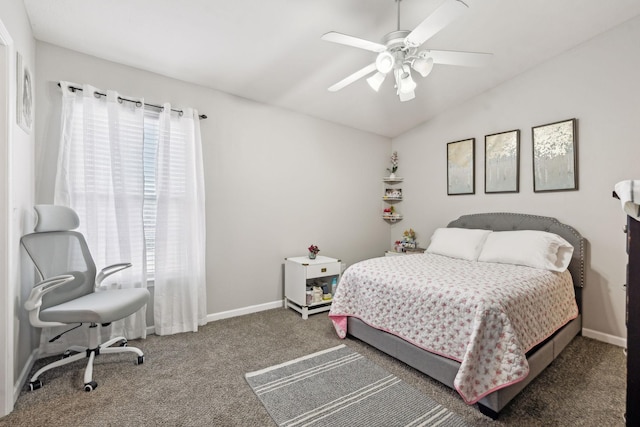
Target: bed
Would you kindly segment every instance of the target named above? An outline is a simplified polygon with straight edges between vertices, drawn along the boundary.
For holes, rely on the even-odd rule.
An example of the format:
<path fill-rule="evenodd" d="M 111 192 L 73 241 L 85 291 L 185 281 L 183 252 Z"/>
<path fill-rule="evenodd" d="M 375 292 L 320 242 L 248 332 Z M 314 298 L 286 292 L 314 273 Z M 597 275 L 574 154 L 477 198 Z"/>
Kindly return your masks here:
<path fill-rule="evenodd" d="M 340 336 L 347 334 L 371 345 L 427 375 L 457 390 L 465 402 L 478 405 L 481 412 L 495 420 L 507 404 L 554 360 L 567 345 L 581 330 L 581 291 L 584 284 L 585 240 L 574 228 L 549 217 L 511 213 L 481 213 L 461 216 L 447 225 L 445 232 L 484 233 L 494 236 L 508 236 L 516 233 L 488 233 L 480 230 L 502 231 L 535 230 L 555 234 L 573 247 L 566 257 L 563 272 L 473 260 L 459 260 L 436 254 L 417 254 L 400 257 L 383 257 L 356 263 L 344 272 L 329 314 Z M 474 295 L 482 287 L 491 288 L 498 277 L 517 278 L 518 285 L 499 292 L 505 300 L 495 301 Z M 458 280 L 457 275 L 474 278 L 461 290 L 452 287 L 452 281 Z M 442 276 L 424 276 L 422 270 L 435 267 Z M 427 296 L 412 294 L 419 286 L 430 290 Z M 528 290 L 529 283 L 533 286 L 543 286 L 544 292 Z M 407 276 L 414 284 L 402 282 L 396 276 Z M 481 320 L 478 313 L 468 313 L 476 309 L 490 320 Z M 432 294 L 444 299 L 436 303 L 430 300 Z M 530 323 L 540 323 L 541 330 L 534 330 Z M 523 295 L 520 302 L 509 294 Z M 361 289 L 362 296 L 356 296 L 353 289 Z M 493 311 L 497 307 L 506 313 Z M 533 307 L 527 315 L 527 306 Z M 454 317 L 445 317 L 445 311 Z M 403 303 L 404 298 L 411 303 Z"/>

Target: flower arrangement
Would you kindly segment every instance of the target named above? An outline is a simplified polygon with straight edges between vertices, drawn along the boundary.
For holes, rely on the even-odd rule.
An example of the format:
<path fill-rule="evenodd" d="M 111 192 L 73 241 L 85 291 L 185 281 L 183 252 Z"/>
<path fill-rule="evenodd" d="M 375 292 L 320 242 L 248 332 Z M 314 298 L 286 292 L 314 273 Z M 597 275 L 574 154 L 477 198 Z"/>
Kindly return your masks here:
<path fill-rule="evenodd" d="M 405 230 L 403 233 L 403 240 L 410 242 L 414 241 L 416 236 L 415 232 L 414 230 L 410 228 L 409 230 Z"/>
<path fill-rule="evenodd" d="M 318 247 L 318 246 L 312 244 L 308 249 L 309 252 L 314 254 L 315 255 L 320 251 Z"/>
<path fill-rule="evenodd" d="M 387 169 L 390 173 L 395 174 L 398 168 L 398 156 L 397 151 L 394 151 L 392 154 L 390 159 L 392 167 Z"/>
<path fill-rule="evenodd" d="M 402 240 L 395 241 L 395 248 L 396 252 L 404 252 L 408 249 L 413 249 L 417 247 L 417 242 L 415 241 L 416 235 L 415 231 L 411 228 L 404 231 Z"/>

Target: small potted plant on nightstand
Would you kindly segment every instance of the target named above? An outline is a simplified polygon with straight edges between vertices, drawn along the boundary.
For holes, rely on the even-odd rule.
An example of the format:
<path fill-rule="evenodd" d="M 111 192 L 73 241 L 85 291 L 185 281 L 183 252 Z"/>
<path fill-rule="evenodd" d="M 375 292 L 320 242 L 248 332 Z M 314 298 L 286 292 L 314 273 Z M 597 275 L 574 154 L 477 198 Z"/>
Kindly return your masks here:
<path fill-rule="evenodd" d="M 312 244 L 308 249 L 309 253 L 309 259 L 315 259 L 318 252 L 320 251 L 318 247 L 317 246 Z"/>

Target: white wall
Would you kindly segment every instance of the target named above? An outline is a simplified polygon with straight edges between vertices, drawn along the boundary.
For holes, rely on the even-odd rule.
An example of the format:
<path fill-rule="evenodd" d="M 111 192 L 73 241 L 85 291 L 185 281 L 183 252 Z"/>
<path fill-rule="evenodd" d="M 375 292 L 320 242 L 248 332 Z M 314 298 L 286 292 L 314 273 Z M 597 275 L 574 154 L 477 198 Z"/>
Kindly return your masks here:
<path fill-rule="evenodd" d="M 585 334 L 622 345 L 626 336 L 624 290 L 626 257 L 624 236 L 621 230 L 626 220 L 618 201 L 612 198 L 613 186 L 620 180 L 640 178 L 640 128 L 639 111 L 640 81 L 637 71 L 640 67 L 640 50 L 637 45 L 640 35 L 640 18 L 636 18 L 571 50 L 458 107 L 451 110 L 393 140 L 393 149 L 399 151 L 406 195 L 403 205 L 405 220 L 392 231 L 391 241 L 400 236 L 405 225 L 411 224 L 419 234 L 418 239 L 426 244 L 433 230 L 462 214 L 498 211 L 529 213 L 555 217 L 573 226 L 585 236 L 589 243 L 586 282 L 584 293 L 584 322 Z M 578 119 L 579 191 L 548 193 L 533 193 L 531 127 L 574 117 Z M 484 135 L 514 129 L 521 129 L 520 190 L 519 194 L 484 194 Z M 447 196 L 446 179 L 446 142 L 476 137 L 476 195 Z"/>
<path fill-rule="evenodd" d="M 18 127 L 15 120 L 16 66 L 15 56 L 17 51 L 21 53 L 24 63 L 28 65 L 33 73 L 35 69 L 35 42 L 22 2 L 13 2 L 3 1 L 0 11 L 0 18 L 14 44 L 2 49 L 6 56 L 8 68 L 0 75 L 3 79 L 8 78 L 8 101 L 6 106 L 9 110 L 8 129 L 2 129 L 3 137 L 0 142 L 7 145 L 2 156 L 4 178 L 0 183 L 4 187 L 2 192 L 6 194 L 6 203 L 2 200 L 0 220 L 6 221 L 6 241 L 2 240 L 0 252 L 6 252 L 7 267 L 0 281 L 0 299 L 3 331 L 0 340 L 7 339 L 11 347 L 7 349 L 0 347 L 0 364 L 2 368 L 0 384 L 0 416 L 11 410 L 17 394 L 16 386 L 21 385 L 21 375 L 29 363 L 29 357 L 37 344 L 37 337 L 30 326 L 25 311 L 20 308 L 28 293 L 21 283 L 31 284 L 33 279 L 30 268 L 26 266 L 20 252 L 19 241 L 21 235 L 28 231 L 28 225 L 31 221 L 34 194 L 33 187 L 33 132 L 28 134 Z M 5 141 L 4 135 L 9 135 L 9 140 Z"/>
<path fill-rule="evenodd" d="M 36 134 L 36 200 L 41 203 L 52 203 L 59 132 L 61 92 L 56 83 L 61 80 L 90 84 L 103 89 L 114 89 L 125 95 L 140 96 L 153 103 L 170 102 L 174 105 L 195 107 L 210 118 L 201 122 L 205 175 L 206 199 L 208 312 L 213 315 L 254 305 L 266 304 L 283 299 L 282 265 L 285 257 L 305 255 L 307 247 L 312 243 L 319 246 L 323 255 L 339 258 L 348 264 L 381 254 L 388 248 L 389 226 L 380 219 L 381 178 L 384 174 L 391 144 L 389 139 L 223 93 L 99 59 L 38 41 L 36 87 L 39 100 L 36 111 L 38 126 Z"/>

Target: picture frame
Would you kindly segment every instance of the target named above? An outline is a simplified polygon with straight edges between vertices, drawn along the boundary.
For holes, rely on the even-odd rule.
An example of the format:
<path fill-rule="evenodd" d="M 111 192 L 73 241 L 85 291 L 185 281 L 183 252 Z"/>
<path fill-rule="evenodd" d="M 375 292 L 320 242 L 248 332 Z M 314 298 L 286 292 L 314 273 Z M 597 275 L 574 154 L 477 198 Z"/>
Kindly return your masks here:
<path fill-rule="evenodd" d="M 17 88 L 16 95 L 16 122 L 28 135 L 31 131 L 33 123 L 33 81 L 30 69 L 24 61 L 20 52 L 17 52 L 16 63 Z"/>
<path fill-rule="evenodd" d="M 447 195 L 458 195 L 475 194 L 475 137 L 447 143 Z"/>
<path fill-rule="evenodd" d="M 485 193 L 519 193 L 519 169 L 520 147 L 520 130 L 512 130 L 485 136 L 485 177 L 484 181 L 485 189 Z"/>
<path fill-rule="evenodd" d="M 570 119 L 538 126 L 532 128 L 533 172 L 533 178 L 534 192 L 569 191 L 578 189 L 577 137 L 577 119 Z"/>

